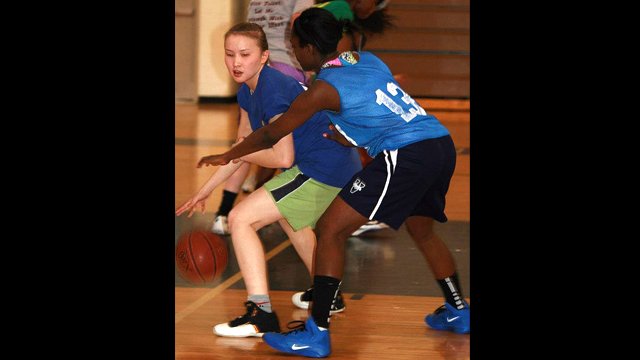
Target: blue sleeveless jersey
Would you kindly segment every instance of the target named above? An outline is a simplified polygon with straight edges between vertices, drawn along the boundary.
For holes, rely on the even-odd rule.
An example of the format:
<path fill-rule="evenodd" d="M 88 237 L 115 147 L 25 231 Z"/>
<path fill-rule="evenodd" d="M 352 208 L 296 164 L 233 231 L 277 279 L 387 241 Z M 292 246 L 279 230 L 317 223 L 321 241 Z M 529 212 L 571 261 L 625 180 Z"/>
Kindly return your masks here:
<path fill-rule="evenodd" d="M 355 65 L 342 60 L 342 66 L 324 68 L 319 72 L 317 79 L 325 81 L 336 89 L 340 97 L 340 112 L 327 112 L 330 119 L 341 133 L 354 145 L 365 148 L 370 156 L 374 157 L 383 150 L 394 150 L 422 140 L 441 137 L 449 134 L 448 130 L 432 115 L 426 113 L 424 109 L 399 87 L 388 67 L 376 56 L 368 52 L 360 52 L 360 59 Z"/>
<path fill-rule="evenodd" d="M 349 181 L 352 175 L 361 170 L 362 166 L 356 149 L 343 146 L 334 141 L 323 137 L 322 133 L 327 131 L 330 123 L 325 111 L 317 113 L 302 125 L 293 131 L 295 154 L 294 164 L 306 175 L 325 184 L 341 188 Z M 260 73 L 255 91 L 252 95 L 247 85 L 243 83 L 238 92 L 237 97 L 240 107 L 248 113 L 251 126 L 254 131 L 267 124 L 273 116 L 286 112 L 297 96 L 306 89 L 294 79 L 268 66 L 264 66 Z"/>

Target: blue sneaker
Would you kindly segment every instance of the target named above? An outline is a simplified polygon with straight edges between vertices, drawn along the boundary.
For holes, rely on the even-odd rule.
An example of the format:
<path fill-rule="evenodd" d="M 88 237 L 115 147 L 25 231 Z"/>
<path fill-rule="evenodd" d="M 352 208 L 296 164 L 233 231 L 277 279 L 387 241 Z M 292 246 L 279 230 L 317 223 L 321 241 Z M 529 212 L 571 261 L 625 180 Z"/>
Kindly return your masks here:
<path fill-rule="evenodd" d="M 304 324 L 300 321 L 300 326 L 287 333 L 281 333 L 269 332 L 264 334 L 262 338 L 270 347 L 280 351 L 302 356 L 318 358 L 327 357 L 331 352 L 331 348 L 329 330 L 321 331 L 314 321 L 311 315 Z"/>
<path fill-rule="evenodd" d="M 459 310 L 448 303 L 446 303 L 440 307 L 433 313 L 426 316 L 425 319 L 426 324 L 432 328 L 438 330 L 447 330 L 462 334 L 470 333 L 470 309 L 467 305 L 465 308 Z"/>

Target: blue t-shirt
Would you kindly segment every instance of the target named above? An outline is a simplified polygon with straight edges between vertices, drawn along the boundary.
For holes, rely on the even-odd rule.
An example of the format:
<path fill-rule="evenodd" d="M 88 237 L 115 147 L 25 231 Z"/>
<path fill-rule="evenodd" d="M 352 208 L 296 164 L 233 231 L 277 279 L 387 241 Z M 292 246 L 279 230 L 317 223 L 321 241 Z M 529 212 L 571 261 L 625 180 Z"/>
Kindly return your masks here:
<path fill-rule="evenodd" d="M 424 109 L 399 87 L 388 67 L 376 56 L 368 52 L 360 52 L 360 60 L 354 64 L 350 63 L 348 52 L 340 55 L 342 66 L 324 68 L 318 73 L 317 80 L 324 80 L 336 89 L 340 97 L 340 112 L 327 112 L 330 119 L 341 133 L 354 145 L 365 148 L 370 156 L 374 157 L 383 150 L 394 150 L 422 140 L 448 135 L 449 131 L 432 115 L 426 113 Z"/>
<path fill-rule="evenodd" d="M 350 180 L 351 176 L 362 168 L 358 153 L 355 148 L 345 147 L 334 141 L 323 137 L 321 133 L 328 132 L 330 123 L 325 111 L 315 114 L 302 125 L 293 131 L 293 135 L 295 154 L 294 164 L 306 175 L 325 184 L 341 188 Z M 251 126 L 254 131 L 267 124 L 273 116 L 286 112 L 297 96 L 306 89 L 301 84 L 291 77 L 287 76 L 268 66 L 264 66 L 259 76 L 255 91 L 251 94 L 247 85 L 243 83 L 238 92 L 237 97 L 240 107 L 248 113 Z"/>

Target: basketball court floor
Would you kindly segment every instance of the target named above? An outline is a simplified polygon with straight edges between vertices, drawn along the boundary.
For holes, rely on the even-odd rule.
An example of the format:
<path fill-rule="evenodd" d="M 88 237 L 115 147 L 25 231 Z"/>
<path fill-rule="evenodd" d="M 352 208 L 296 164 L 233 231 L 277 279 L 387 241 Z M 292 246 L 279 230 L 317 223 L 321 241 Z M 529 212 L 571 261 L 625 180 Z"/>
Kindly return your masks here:
<path fill-rule="evenodd" d="M 332 347 L 331 359 L 470 359 L 470 336 L 432 330 L 424 322 L 424 316 L 443 304 L 441 291 L 423 258 L 403 226 L 397 231 L 386 229 L 365 233 L 349 239 L 347 245 L 345 272 L 341 289 L 345 295 L 346 310 L 333 316 L 331 321 Z M 175 359 L 289 359 L 298 357 L 274 351 L 259 338 L 223 338 L 212 333 L 212 326 L 244 314 L 245 287 L 234 255 L 230 237 L 223 237 L 229 247 L 229 263 L 221 278 L 210 284 L 199 286 L 190 284 L 175 273 Z M 235 139 L 237 111 L 237 104 L 176 104 L 175 175 L 175 208 L 192 196 L 216 169 L 211 167 L 197 169 L 196 164 L 202 156 L 224 152 Z M 469 183 L 470 167 L 469 100 L 418 99 L 426 111 L 435 114 L 450 131 L 458 151 L 457 166 L 447 198 L 448 223 L 436 225 L 436 230 L 451 250 L 456 262 L 464 295 L 468 300 L 470 293 Z M 279 318 L 282 330 L 286 330 L 288 321 L 306 319 L 308 311 L 295 308 L 290 299 L 293 294 L 310 286 L 311 280 L 303 264 L 278 224 L 272 224 L 259 231 L 267 256 L 272 305 Z M 222 187 L 218 187 L 208 201 L 205 213 L 196 213 L 191 219 L 184 215 L 175 218 L 175 241 L 183 233 L 193 228 L 210 229 L 221 198 Z"/>

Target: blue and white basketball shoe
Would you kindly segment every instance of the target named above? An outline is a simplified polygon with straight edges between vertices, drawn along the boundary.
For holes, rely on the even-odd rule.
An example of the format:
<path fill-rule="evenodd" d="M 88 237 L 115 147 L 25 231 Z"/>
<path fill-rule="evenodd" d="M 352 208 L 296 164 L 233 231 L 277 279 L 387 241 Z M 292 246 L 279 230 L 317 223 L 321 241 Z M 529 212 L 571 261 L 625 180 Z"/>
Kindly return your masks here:
<path fill-rule="evenodd" d="M 434 313 L 426 315 L 425 320 L 426 324 L 432 328 L 438 330 L 446 330 L 461 334 L 465 334 L 470 332 L 470 309 L 468 305 L 461 309 L 457 309 L 448 303 L 443 304 Z"/>
<path fill-rule="evenodd" d="M 299 327 L 287 333 L 278 333 L 270 332 L 263 335 L 263 341 L 273 348 L 280 351 L 307 357 L 320 358 L 327 357 L 331 352 L 329 329 L 322 330 L 318 327 L 311 316 L 310 316 L 305 323 L 301 323 Z"/>

